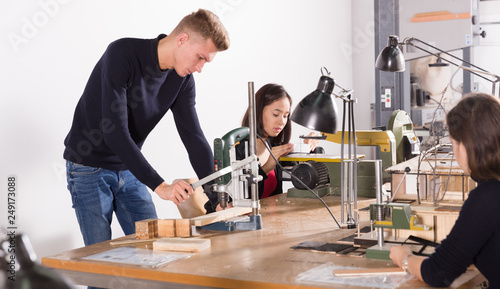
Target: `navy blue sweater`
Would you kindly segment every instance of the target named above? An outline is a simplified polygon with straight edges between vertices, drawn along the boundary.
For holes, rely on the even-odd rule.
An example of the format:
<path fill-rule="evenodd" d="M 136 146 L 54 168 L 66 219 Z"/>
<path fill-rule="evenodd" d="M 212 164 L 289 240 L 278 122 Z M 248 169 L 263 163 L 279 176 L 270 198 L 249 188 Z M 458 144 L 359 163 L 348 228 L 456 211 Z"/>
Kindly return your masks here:
<path fill-rule="evenodd" d="M 202 178 L 213 172 L 213 153 L 201 129 L 195 107 L 195 83 L 192 75 L 181 77 L 173 70 L 162 71 L 159 66 L 157 49 L 158 41 L 167 35 L 163 34 L 154 39 L 140 39 L 126 38 L 117 40 L 111 43 L 93 70 L 83 93 L 77 105 L 71 129 L 64 142 L 66 147 L 63 155 L 65 159 L 80 164 L 114 170 L 129 170 L 143 183 L 153 190 L 164 181 L 143 156 L 141 149 L 148 135 L 158 123 L 168 110 L 172 111 L 176 126 L 181 139 L 188 152 L 190 161 L 198 177 Z M 169 138 L 165 135 L 166 145 Z"/>
<path fill-rule="evenodd" d="M 421 274 L 425 282 L 431 286 L 440 287 L 448 286 L 472 264 L 488 279 L 491 288 L 500 288 L 500 181 L 491 180 L 484 182 L 478 182 L 478 187 L 471 191 L 468 198 L 464 203 L 458 218 L 450 233 L 433 254 L 422 263 Z"/>

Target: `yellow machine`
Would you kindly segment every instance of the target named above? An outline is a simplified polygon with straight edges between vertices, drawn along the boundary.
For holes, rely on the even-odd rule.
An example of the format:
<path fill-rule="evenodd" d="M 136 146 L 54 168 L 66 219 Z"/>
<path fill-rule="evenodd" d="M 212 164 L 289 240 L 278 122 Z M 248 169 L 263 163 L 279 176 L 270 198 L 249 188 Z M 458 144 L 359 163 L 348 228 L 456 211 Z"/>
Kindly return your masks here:
<path fill-rule="evenodd" d="M 341 187 L 341 178 L 340 174 L 341 168 L 341 159 L 339 155 L 317 154 L 294 154 L 280 158 L 281 161 L 305 162 L 312 161 L 320 163 L 326 167 L 329 175 L 329 185 L 322 184 L 322 186 L 315 188 L 310 188 L 316 191 L 318 195 L 323 196 L 333 191 L 337 194 L 340 194 L 340 190 L 335 190 Z M 374 146 L 378 147 L 383 169 L 387 168 L 396 164 L 396 141 L 392 131 L 370 130 L 356 130 L 356 146 Z M 357 178 L 357 195 L 365 197 L 375 197 L 375 169 L 372 161 L 367 161 L 363 160 L 364 156 L 357 155 L 358 161 L 356 166 Z M 305 197 L 310 198 L 314 197 L 309 191 L 295 187 L 289 189 L 287 193 L 289 197 Z M 342 142 L 342 132 L 334 134 L 323 134 L 322 139 L 339 144 Z M 390 179 L 390 174 L 383 172 L 384 179 Z M 348 134 L 346 131 L 343 138 L 348 139 Z M 310 173 L 313 174 L 314 170 Z"/>

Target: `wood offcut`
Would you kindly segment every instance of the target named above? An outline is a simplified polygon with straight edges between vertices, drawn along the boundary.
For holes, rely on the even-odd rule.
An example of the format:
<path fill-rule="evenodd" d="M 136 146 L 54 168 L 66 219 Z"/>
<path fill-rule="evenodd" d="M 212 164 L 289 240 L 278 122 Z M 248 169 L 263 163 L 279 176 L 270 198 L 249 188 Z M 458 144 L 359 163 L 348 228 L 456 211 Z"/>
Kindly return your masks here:
<path fill-rule="evenodd" d="M 164 251 L 192 252 L 195 253 L 200 252 L 206 249 L 210 248 L 211 244 L 210 239 L 192 238 L 163 238 L 158 240 L 153 243 L 153 250 Z"/>

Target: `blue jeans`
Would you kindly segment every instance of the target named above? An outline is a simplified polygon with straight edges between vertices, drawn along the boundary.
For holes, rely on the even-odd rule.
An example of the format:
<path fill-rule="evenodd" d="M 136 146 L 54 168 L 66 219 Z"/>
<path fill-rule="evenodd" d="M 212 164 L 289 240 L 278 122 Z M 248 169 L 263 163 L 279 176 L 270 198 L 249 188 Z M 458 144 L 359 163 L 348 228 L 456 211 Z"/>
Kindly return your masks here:
<path fill-rule="evenodd" d="M 93 167 L 86 166 L 66 161 L 68 189 L 72 197 L 72 201 L 83 238 L 86 246 L 111 239 L 111 224 L 114 211 L 116 216 L 125 235 L 134 234 L 136 221 L 152 218 L 157 218 L 156 210 L 150 193 L 145 186 L 129 171 L 116 171 Z"/>

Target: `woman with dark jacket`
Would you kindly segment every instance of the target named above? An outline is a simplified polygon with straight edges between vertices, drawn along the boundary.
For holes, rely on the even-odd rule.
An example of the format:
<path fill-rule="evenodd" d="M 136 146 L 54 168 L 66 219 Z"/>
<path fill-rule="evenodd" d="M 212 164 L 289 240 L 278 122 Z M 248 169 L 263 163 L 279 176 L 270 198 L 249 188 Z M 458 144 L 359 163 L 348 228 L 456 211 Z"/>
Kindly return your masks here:
<path fill-rule="evenodd" d="M 475 93 L 463 98 L 447 115 L 446 119 L 455 157 L 458 163 L 465 173 L 470 175 L 477 183 L 477 187 L 471 191 L 461 210 L 458 218 L 449 234 L 436 249 L 435 253 L 428 257 L 415 256 L 408 246 L 395 246 L 391 248 L 390 257 L 394 263 L 421 280 L 434 287 L 447 287 L 473 263 L 489 282 L 489 288 L 500 288 L 499 262 L 500 258 L 500 128 L 500 101 L 489 94 Z"/>

